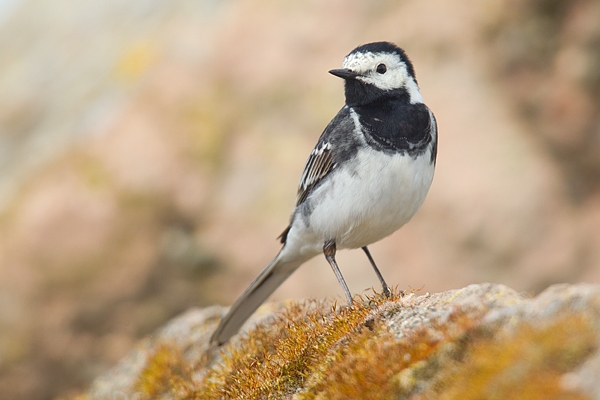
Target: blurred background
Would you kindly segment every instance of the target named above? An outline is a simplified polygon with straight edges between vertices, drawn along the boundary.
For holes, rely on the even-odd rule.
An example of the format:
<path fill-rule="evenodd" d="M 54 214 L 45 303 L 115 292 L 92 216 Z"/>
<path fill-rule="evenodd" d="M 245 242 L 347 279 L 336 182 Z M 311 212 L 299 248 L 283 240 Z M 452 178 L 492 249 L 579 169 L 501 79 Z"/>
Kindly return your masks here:
<path fill-rule="evenodd" d="M 378 40 L 393 41 L 405 49 L 415 65 L 423 96 L 438 118 L 440 142 L 436 176 L 424 207 L 404 229 L 370 248 L 388 282 L 403 288 L 422 288 L 420 293 L 451 289 L 477 282 L 497 282 L 534 294 L 557 282 L 600 282 L 600 6 L 599 0 L 406 1 L 314 0 L 291 2 L 280 0 L 128 0 L 0 0 L 0 392 L 5 399 L 48 399 L 80 389 L 128 352 L 136 341 L 187 308 L 231 303 L 280 248 L 275 238 L 286 228 L 304 161 L 325 126 L 343 104 L 343 81 L 328 74 L 357 45 Z M 317 257 L 298 271 L 272 298 L 342 297 L 341 289 L 325 260 Z M 380 286 L 362 251 L 340 252 L 338 261 L 353 293 Z"/>

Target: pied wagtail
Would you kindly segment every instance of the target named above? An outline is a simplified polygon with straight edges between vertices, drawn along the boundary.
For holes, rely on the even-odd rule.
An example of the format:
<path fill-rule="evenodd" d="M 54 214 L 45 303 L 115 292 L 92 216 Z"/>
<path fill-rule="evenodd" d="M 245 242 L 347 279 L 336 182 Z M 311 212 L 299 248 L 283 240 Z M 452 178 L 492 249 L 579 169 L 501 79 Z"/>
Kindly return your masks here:
<path fill-rule="evenodd" d="M 259 306 L 302 264 L 320 253 L 324 254 L 345 292 L 348 302 L 352 304 L 352 296 L 337 265 L 335 258 L 336 249 L 363 249 L 382 285 L 385 294 L 389 295 L 389 288 L 375 264 L 367 246 L 395 232 L 412 218 L 423 203 L 433 178 L 437 149 L 437 127 L 434 115 L 424 103 L 417 84 L 413 66 L 403 50 L 390 42 L 377 42 L 359 46 L 345 57 L 342 68 L 329 71 L 333 75 L 344 79 L 346 103 L 325 129 L 308 158 L 299 184 L 295 207 L 289 225 L 280 237 L 283 247 L 275 258 L 256 278 L 233 305 L 212 336 L 212 345 L 220 345 L 228 341 Z"/>

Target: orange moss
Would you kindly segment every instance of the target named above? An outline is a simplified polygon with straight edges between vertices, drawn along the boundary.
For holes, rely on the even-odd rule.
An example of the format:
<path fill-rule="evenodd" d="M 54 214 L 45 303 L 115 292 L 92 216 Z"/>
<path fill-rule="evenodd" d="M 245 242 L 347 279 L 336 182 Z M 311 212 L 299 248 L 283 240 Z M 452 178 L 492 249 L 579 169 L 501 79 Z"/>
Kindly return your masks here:
<path fill-rule="evenodd" d="M 571 371 L 585 360 L 596 347 L 596 335 L 594 327 L 583 314 L 566 316 L 549 325 L 540 328 L 525 322 L 520 323 L 514 330 L 494 336 L 480 333 L 473 335 L 470 343 L 462 361 L 451 360 L 444 366 L 431 389 L 418 398 L 455 399 L 531 399 L 584 399 L 588 397 L 567 390 L 561 384 L 562 374 Z"/>
<path fill-rule="evenodd" d="M 398 375 L 412 366 L 416 366 L 422 376 L 431 373 L 424 369 L 424 360 L 429 360 L 439 347 L 459 337 L 476 324 L 477 318 L 462 311 L 454 311 L 443 325 L 438 322 L 431 322 L 430 326 L 417 329 L 400 340 L 380 325 L 376 331 L 364 331 L 360 334 L 353 336 L 343 348 L 332 349 L 331 361 L 321 366 L 322 370 L 317 379 L 311 379 L 312 385 L 308 385 L 307 391 L 299 395 L 298 399 L 346 399 L 350 398 L 379 399 L 397 398 L 401 395 L 409 395 L 415 384 L 414 379 L 403 379 Z M 438 370 L 430 366 L 430 370 Z"/>
<path fill-rule="evenodd" d="M 185 398 L 189 396 L 193 370 L 189 364 L 183 358 L 181 350 L 174 344 L 160 344 L 149 358 L 145 368 L 140 375 L 136 387 L 139 394 L 144 398 L 152 399 L 164 394 L 168 394 L 170 398 Z"/>
<path fill-rule="evenodd" d="M 485 310 L 453 310 L 443 321 L 433 320 L 426 322 L 422 328 L 404 332 L 401 338 L 387 328 L 384 317 L 398 307 L 399 294 L 395 294 L 390 300 L 378 295 L 356 303 L 351 307 L 332 307 L 321 301 L 308 301 L 292 304 L 271 320 L 259 325 L 236 343 L 228 345 L 221 350 L 219 361 L 204 371 L 203 377 L 194 379 L 194 371 L 176 346 L 162 345 L 151 356 L 137 386 L 143 398 L 202 399 L 226 399 L 231 398 L 268 399 L 293 398 L 306 400 L 360 398 L 378 399 L 399 398 L 424 399 L 559 399 L 578 400 L 586 398 L 561 386 L 562 375 L 582 363 L 596 346 L 596 332 L 590 318 L 583 314 L 570 315 L 542 327 L 523 322 L 505 329 L 502 325 L 481 327 L 480 322 Z"/>
<path fill-rule="evenodd" d="M 331 349 L 340 343 L 348 341 L 352 336 L 368 330 L 373 318 L 372 312 L 384 304 L 392 305 L 400 296 L 396 294 L 390 299 L 378 296 L 356 303 L 351 307 L 333 307 L 327 312 L 325 303 L 313 301 L 294 304 L 288 308 L 273 321 L 259 326 L 248 334 L 236 348 L 229 346 L 225 351 L 220 364 L 212 368 L 206 377 L 201 389 L 196 392 L 194 399 L 247 398 L 279 398 L 288 395 L 303 385 L 305 381 L 315 370 L 315 366 L 332 358 Z"/>

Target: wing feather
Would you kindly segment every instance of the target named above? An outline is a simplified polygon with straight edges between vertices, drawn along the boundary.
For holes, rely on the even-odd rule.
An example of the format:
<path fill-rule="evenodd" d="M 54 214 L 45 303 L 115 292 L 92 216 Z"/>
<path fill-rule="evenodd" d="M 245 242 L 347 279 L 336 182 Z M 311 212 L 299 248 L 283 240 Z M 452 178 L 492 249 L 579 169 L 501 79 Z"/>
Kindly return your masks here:
<path fill-rule="evenodd" d="M 325 129 L 315 147 L 310 154 L 305 164 L 298 188 L 296 200 L 296 207 L 304 203 L 312 191 L 336 166 L 333 154 L 333 145 L 331 139 L 336 137 L 335 133 L 339 130 L 346 133 L 355 129 L 355 121 L 350 115 L 349 108 L 345 105 Z M 281 242 L 285 244 L 291 227 L 291 222 L 278 238 Z M 293 220 L 295 212 L 291 215 Z M 336 153 L 340 154 L 338 149 Z"/>
<path fill-rule="evenodd" d="M 315 185 L 329 173 L 335 167 L 333 160 L 331 149 L 331 144 L 327 142 L 320 142 L 313 150 L 309 156 L 299 183 L 296 201 L 296 206 L 302 204 L 306 199 Z"/>

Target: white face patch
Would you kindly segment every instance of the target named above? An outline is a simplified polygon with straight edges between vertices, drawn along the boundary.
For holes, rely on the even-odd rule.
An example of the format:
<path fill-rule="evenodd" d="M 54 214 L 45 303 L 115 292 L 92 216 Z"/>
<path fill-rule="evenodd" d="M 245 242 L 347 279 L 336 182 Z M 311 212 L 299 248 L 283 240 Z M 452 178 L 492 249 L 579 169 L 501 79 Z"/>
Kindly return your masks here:
<path fill-rule="evenodd" d="M 413 104 L 424 102 L 419 90 L 418 86 L 413 78 L 409 75 L 407 66 L 397 54 L 385 53 L 372 53 L 354 53 L 347 56 L 344 60 L 343 67 L 361 75 L 356 79 L 376 87 L 383 90 L 389 90 L 398 89 L 403 87 L 407 89 Z M 386 68 L 386 72 L 382 74 L 376 71 L 379 64 L 384 64 Z"/>

